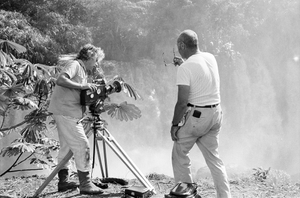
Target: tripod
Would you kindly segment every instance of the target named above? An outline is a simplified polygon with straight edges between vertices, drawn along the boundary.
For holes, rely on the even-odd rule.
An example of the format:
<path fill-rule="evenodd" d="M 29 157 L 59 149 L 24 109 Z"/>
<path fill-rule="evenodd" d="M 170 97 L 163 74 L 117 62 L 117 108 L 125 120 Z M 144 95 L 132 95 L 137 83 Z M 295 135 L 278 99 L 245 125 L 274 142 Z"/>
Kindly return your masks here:
<path fill-rule="evenodd" d="M 94 143 L 93 164 L 94 162 L 95 150 L 97 151 L 99 163 L 101 170 L 102 176 L 107 179 L 108 175 L 107 162 L 106 147 L 106 143 L 110 147 L 119 158 L 143 185 L 146 188 L 154 194 L 156 193 L 154 188 L 147 178 L 145 177 L 128 156 L 118 143 L 110 133 L 104 125 L 104 121 L 101 118 L 99 114 L 92 112 L 93 118 L 93 131 L 90 127 L 86 133 L 88 139 L 93 132 L 94 134 Z M 33 197 L 37 197 L 44 189 L 50 182 L 64 165 L 70 160 L 73 154 L 70 150 L 68 153 L 52 172 L 44 182 L 38 189 L 35 193 Z M 105 173 L 104 172 L 103 166 L 102 162 L 98 142 L 102 141 L 103 146 Z M 77 122 L 81 122 L 83 119 L 82 119 Z"/>

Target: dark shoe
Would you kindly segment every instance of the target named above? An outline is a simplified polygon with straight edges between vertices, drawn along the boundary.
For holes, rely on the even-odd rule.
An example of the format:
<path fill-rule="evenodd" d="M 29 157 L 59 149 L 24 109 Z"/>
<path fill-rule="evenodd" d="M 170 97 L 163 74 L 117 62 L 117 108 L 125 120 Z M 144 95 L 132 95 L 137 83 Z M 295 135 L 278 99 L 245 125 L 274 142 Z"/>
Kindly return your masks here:
<path fill-rule="evenodd" d="M 77 188 L 79 185 L 75 182 L 70 182 L 69 179 L 68 169 L 63 169 L 58 172 L 59 183 L 58 181 L 58 190 L 59 192 Z"/>
<path fill-rule="evenodd" d="M 80 194 L 86 194 L 90 195 L 103 194 L 103 191 L 95 185 L 92 183 L 89 172 L 84 172 L 78 171 L 78 175 L 80 184 L 79 186 Z"/>
<path fill-rule="evenodd" d="M 186 196 L 186 197 L 190 196 L 192 197 L 196 195 L 197 193 L 197 187 L 198 187 L 196 183 L 191 183 L 181 182 L 183 183 L 178 183 L 171 189 L 170 194 L 170 195 L 181 196 Z"/>

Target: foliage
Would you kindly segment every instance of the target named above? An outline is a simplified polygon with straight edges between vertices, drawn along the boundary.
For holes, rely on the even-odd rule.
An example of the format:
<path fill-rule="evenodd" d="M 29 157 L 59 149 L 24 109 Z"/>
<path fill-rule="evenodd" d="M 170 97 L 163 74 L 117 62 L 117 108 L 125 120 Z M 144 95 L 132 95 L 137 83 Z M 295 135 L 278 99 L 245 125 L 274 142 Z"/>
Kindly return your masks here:
<path fill-rule="evenodd" d="M 142 25 L 145 24 L 144 15 L 146 14 L 148 1 L 143 4 L 139 2 L 137 3 L 131 1 L 125 0 L 99 1 L 93 0 L 95 1 L 82 1 L 91 11 L 91 17 L 88 23 L 88 25 L 93 33 L 93 40 L 96 45 L 103 46 L 103 48 L 106 53 L 106 58 L 121 61 L 129 61 L 143 57 L 147 57 L 146 53 L 142 54 L 148 47 L 143 40 L 146 39 L 146 35 Z"/>
<path fill-rule="evenodd" d="M 222 62 L 239 56 L 239 52 L 243 54 L 259 50 L 258 44 L 263 45 L 262 41 L 268 36 L 267 32 L 278 32 L 275 47 L 279 42 L 282 36 L 293 36 L 286 45 L 296 45 L 299 33 L 299 28 L 291 28 L 291 24 L 298 27 L 299 3 L 295 0 L 282 1 L 270 0 L 245 0 L 224 1 L 214 0 L 210 1 L 202 0 L 140 0 L 136 1 L 126 0 L 99 1 L 93 0 L 42 1 L 34 0 L 24 1 L 10 0 L 3 0 L 0 6 L 2 18 L 0 26 L 1 38 L 10 40 L 24 45 L 29 51 L 27 60 L 48 64 L 56 63 L 57 54 L 74 52 L 84 43 L 92 42 L 97 46 L 101 46 L 106 53 L 106 60 L 131 61 L 148 58 L 159 59 L 162 53 L 171 54 L 171 50 L 174 46 L 176 38 L 183 29 L 194 29 L 199 35 L 202 49 L 221 56 Z"/>
<path fill-rule="evenodd" d="M 41 1 L 31 0 L 26 2 L 10 0 L 6 0 L 0 3 L 0 16 L 1 20 L 0 27 L 0 39 L 11 40 L 24 46 L 29 50 L 25 58 L 31 62 L 47 64 L 51 65 L 57 62 L 58 54 L 74 52 L 75 51 L 84 44 L 91 42 L 91 33 L 82 23 L 87 15 L 83 6 L 75 1 Z"/>
<path fill-rule="evenodd" d="M 266 180 L 269 174 L 270 168 L 266 170 L 265 170 L 260 167 L 252 169 L 256 172 L 253 173 L 253 175 L 255 179 L 255 180 L 260 181 L 262 182 Z"/>
<path fill-rule="evenodd" d="M 17 156 L 17 159 L 8 170 L 1 174 L 2 176 L 12 168 L 31 158 L 31 163 L 39 165 L 48 165 L 54 162 L 51 152 L 58 149 L 58 145 L 56 141 L 48 138 L 45 132 L 47 131 L 46 122 L 47 118 L 50 114 L 47 112 L 48 100 L 47 100 L 50 95 L 53 84 L 53 78 L 45 65 L 38 64 L 34 64 L 24 59 L 17 59 L 10 53 L 15 52 L 23 52 L 27 49 L 13 42 L 0 40 L 0 52 L 4 55 L 0 62 L 1 68 L 0 73 L 1 77 L 0 82 L 0 91 L 1 97 L 0 107 L 1 117 L 0 137 L 2 138 L 9 134 L 13 131 L 19 133 L 20 138 L 15 139 L 10 146 L 3 148 L 0 153 L 2 157 L 7 156 Z M 25 116 L 23 121 L 12 126 L 5 128 L 6 124 L 6 118 L 13 113 L 13 110 L 21 112 L 24 111 L 29 113 Z M 26 153 L 31 153 L 30 155 L 21 160 L 20 157 Z"/>

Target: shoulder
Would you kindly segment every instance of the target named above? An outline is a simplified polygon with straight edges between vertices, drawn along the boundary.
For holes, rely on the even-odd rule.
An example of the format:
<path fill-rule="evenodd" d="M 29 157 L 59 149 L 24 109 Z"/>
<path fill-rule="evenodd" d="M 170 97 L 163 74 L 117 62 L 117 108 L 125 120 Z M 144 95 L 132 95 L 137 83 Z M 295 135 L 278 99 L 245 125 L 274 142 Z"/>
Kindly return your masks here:
<path fill-rule="evenodd" d="M 70 65 L 74 66 L 75 67 L 81 66 L 80 65 L 79 61 L 75 60 L 71 60 L 73 61 L 70 61 Z"/>
<path fill-rule="evenodd" d="M 63 64 L 62 67 L 62 72 L 60 73 L 66 73 L 70 76 L 72 76 L 76 74 L 80 68 L 80 65 L 78 61 L 74 60 L 69 60 Z"/>
<path fill-rule="evenodd" d="M 177 76 L 190 76 L 192 72 L 190 66 L 189 68 L 189 63 L 185 63 L 181 64 L 178 68 L 177 72 Z"/>
<path fill-rule="evenodd" d="M 76 60 L 71 60 L 73 61 L 69 61 L 65 66 L 66 69 L 73 70 L 78 70 L 79 67 L 80 69 L 80 63 Z"/>
<path fill-rule="evenodd" d="M 216 60 L 215 56 L 211 53 L 207 52 L 201 52 L 202 57 L 209 60 Z"/>
<path fill-rule="evenodd" d="M 79 66 L 79 62 L 76 60 L 68 60 L 60 62 L 60 67 L 65 68 L 77 68 L 75 67 Z"/>

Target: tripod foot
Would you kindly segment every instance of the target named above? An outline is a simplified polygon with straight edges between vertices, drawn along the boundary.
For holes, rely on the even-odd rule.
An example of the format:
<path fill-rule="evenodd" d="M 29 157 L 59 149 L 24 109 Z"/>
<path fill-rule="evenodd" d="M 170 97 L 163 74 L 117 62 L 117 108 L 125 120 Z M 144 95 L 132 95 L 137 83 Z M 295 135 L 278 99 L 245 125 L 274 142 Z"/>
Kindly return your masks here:
<path fill-rule="evenodd" d="M 112 177 L 108 178 L 110 177 L 101 179 L 101 182 L 104 183 L 111 183 L 115 184 L 115 183 L 119 184 L 123 186 L 128 185 L 128 181 L 124 179 L 118 178 L 110 178 Z"/>
<path fill-rule="evenodd" d="M 93 182 L 93 184 L 102 189 L 107 189 L 108 188 L 108 184 L 104 184 L 100 182 Z"/>

